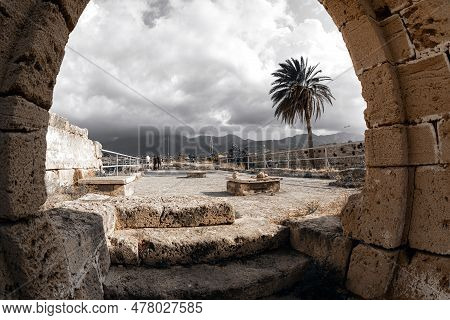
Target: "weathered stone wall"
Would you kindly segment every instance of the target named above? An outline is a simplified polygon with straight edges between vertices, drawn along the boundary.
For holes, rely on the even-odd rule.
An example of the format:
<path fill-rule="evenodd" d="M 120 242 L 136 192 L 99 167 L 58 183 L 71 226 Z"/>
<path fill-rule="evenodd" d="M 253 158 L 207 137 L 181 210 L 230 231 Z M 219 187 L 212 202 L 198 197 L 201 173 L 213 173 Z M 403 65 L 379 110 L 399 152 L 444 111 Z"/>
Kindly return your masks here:
<path fill-rule="evenodd" d="M 450 205 L 448 199 L 450 148 L 449 132 L 450 98 L 449 44 L 450 40 L 450 1 L 443 0 L 320 0 L 342 33 L 363 88 L 363 96 L 367 102 L 365 116 L 368 129 L 366 133 L 366 163 L 368 167 L 365 188 L 361 195 L 352 198 L 344 212 L 343 227 L 345 234 L 360 243 L 351 253 L 347 276 L 348 289 L 365 298 L 400 297 L 449 298 L 448 273 L 450 240 Z M 0 245 L 5 263 L 0 256 L 0 273 L 10 275 L 0 279 L 0 291 L 13 285 L 19 297 L 60 298 L 71 296 L 73 289 L 69 258 L 61 252 L 66 244 L 63 236 L 53 230 L 57 227 L 47 214 L 38 210 L 46 200 L 46 137 L 53 90 L 68 38 L 89 0 L 13 0 L 0 2 L 0 163 Z M 86 247 L 98 247 L 94 240 L 87 240 Z M 96 274 L 87 270 L 89 276 Z"/>
<path fill-rule="evenodd" d="M 365 139 L 367 172 L 365 187 L 360 195 L 352 196 L 343 213 L 342 219 L 344 234 L 360 243 L 352 252 L 347 275 L 347 288 L 363 298 L 450 298 L 449 276 L 450 272 L 450 205 L 448 192 L 450 184 L 450 170 L 447 152 L 449 130 L 448 121 L 450 113 L 450 70 L 449 57 L 450 35 L 450 0 L 390 0 L 350 1 L 324 0 L 323 2 L 341 31 L 351 54 L 357 74 L 362 84 L 364 97 L 367 103 L 365 117 L 368 128 Z"/>
<path fill-rule="evenodd" d="M 50 119 L 46 139 L 47 144 L 46 161 L 46 172 L 45 179 L 47 195 L 52 195 L 56 193 L 73 193 L 78 180 L 84 178 L 95 175 L 101 168 L 102 147 L 100 143 L 89 140 L 87 129 L 82 129 L 69 123 L 67 120 L 55 114 L 50 113 Z"/>

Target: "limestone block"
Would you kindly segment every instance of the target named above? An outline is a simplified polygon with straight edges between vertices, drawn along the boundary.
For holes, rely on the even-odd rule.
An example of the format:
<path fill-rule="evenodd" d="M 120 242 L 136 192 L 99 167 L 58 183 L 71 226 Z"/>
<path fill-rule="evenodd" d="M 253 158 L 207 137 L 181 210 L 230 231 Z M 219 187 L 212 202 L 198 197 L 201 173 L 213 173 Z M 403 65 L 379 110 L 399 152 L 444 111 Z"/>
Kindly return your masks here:
<path fill-rule="evenodd" d="M 46 171 L 45 176 L 45 180 L 47 195 L 52 195 L 57 193 L 61 193 L 70 192 L 74 185 L 75 181 L 74 182 L 75 176 L 75 170 L 70 169 L 68 170 L 62 170 Z"/>
<path fill-rule="evenodd" d="M 382 29 L 385 40 L 389 47 L 391 53 L 392 61 L 396 63 L 400 63 L 414 57 L 415 55 L 414 47 L 409 39 L 407 31 L 403 24 L 401 19 L 399 15 L 394 15 L 380 22 L 380 26 Z"/>
<path fill-rule="evenodd" d="M 363 16 L 357 20 L 354 20 L 346 24 L 342 29 L 342 34 L 352 59 L 355 70 L 358 75 L 360 74 L 365 70 L 372 68 L 378 65 L 392 60 L 390 54 L 389 47 L 386 43 L 382 30 L 379 26 L 378 23 L 368 16 Z M 346 3 L 341 2 L 345 7 Z"/>
<path fill-rule="evenodd" d="M 96 185 L 87 185 L 83 186 L 88 193 L 96 193 L 98 194 L 111 196 L 118 197 L 124 196 L 127 197 L 132 196 L 134 193 L 134 185 L 130 183 L 125 185 L 119 184 L 114 184 L 104 185 L 106 184 L 100 185 L 102 184 Z"/>
<path fill-rule="evenodd" d="M 291 245 L 294 249 L 311 257 L 318 263 L 334 273 L 339 279 L 344 279 L 347 268 L 347 264 L 352 248 L 352 241 L 343 234 L 340 218 L 336 216 L 308 216 L 308 217 L 289 221 L 288 225 L 290 228 L 290 241 Z"/>
<path fill-rule="evenodd" d="M 369 0 L 372 5 L 373 9 L 377 14 L 377 16 L 384 16 L 387 14 L 391 14 L 399 11 L 404 8 L 412 2 L 412 0 Z M 388 13 L 385 12 L 388 11 Z"/>
<path fill-rule="evenodd" d="M 0 300 L 14 300 L 18 299 L 18 292 L 15 292 L 15 288 L 14 282 L 12 278 L 8 269 L 8 266 L 5 259 L 5 254 L 0 243 Z"/>
<path fill-rule="evenodd" d="M 69 123 L 68 132 L 71 134 L 79 136 L 83 138 L 88 139 L 88 130 L 84 128 L 81 128 L 72 124 Z"/>
<path fill-rule="evenodd" d="M 91 266 L 78 288 L 75 289 L 74 296 L 75 300 L 103 300 L 104 298 L 103 285 L 100 277 L 97 270 L 94 266 Z"/>
<path fill-rule="evenodd" d="M 449 281 L 450 269 L 450 256 L 440 256 L 427 253 L 415 252 L 411 258 L 404 254 L 400 254 L 396 274 L 393 280 L 389 297 L 391 299 L 401 299 L 416 300 L 433 299 L 450 300 L 450 285 Z"/>
<path fill-rule="evenodd" d="M 382 125 L 391 125 L 404 123 L 405 119 L 405 114 L 402 102 L 401 93 L 396 71 L 394 67 L 387 62 L 370 70 L 366 71 L 359 76 L 362 86 L 362 94 L 367 103 L 367 108 L 364 113 L 366 122 L 368 127 L 371 128 Z"/>
<path fill-rule="evenodd" d="M 2 31 L 0 34 L 0 74 L 4 75 L 4 68 L 9 58 L 10 52 L 15 46 L 16 38 L 15 36 L 22 27 L 25 22 L 29 12 L 37 0 L 23 0 L 21 1 L 9 1 L 0 3 L 0 28 Z M 2 79 L 0 79 L 1 84 Z"/>
<path fill-rule="evenodd" d="M 336 25 L 340 28 L 345 24 L 351 21 L 356 20 L 363 16 L 368 15 L 374 17 L 375 15 L 370 5 L 367 1 L 355 0 L 350 0 L 345 2 L 338 0 L 323 0 L 322 2 L 324 6 L 332 18 Z"/>
<path fill-rule="evenodd" d="M 45 130 L 40 130 L 28 133 L 18 132 L 0 132 L 0 162 L 2 165 L 2 170 L 0 170 L 0 219 L 6 219 L 17 220 L 28 216 L 37 214 L 37 209 L 46 201 L 45 176 L 45 152 L 46 148 L 45 137 Z"/>
<path fill-rule="evenodd" d="M 46 192 L 48 196 L 56 194 L 60 191 L 59 184 L 59 178 L 58 171 L 46 171 L 45 176 L 45 180 Z"/>
<path fill-rule="evenodd" d="M 450 90 L 450 74 L 448 58 L 444 53 L 433 57 L 402 65 L 398 67 L 398 72 L 408 120 L 412 121 L 423 118 L 426 119 L 434 119 L 449 112 Z"/>
<path fill-rule="evenodd" d="M 59 129 L 64 131 L 68 131 L 69 129 L 70 124 L 68 120 L 65 118 L 52 112 L 49 112 L 49 119 L 48 126 Z"/>
<path fill-rule="evenodd" d="M 405 233 L 409 220 L 407 216 L 407 211 L 409 188 L 411 182 L 410 175 L 408 168 L 369 168 L 367 172 L 366 183 L 362 193 L 350 197 L 348 202 L 342 213 L 342 224 L 345 235 L 355 239 L 361 240 L 367 243 L 378 245 L 389 249 L 398 247 L 404 243 L 406 239 Z"/>
<path fill-rule="evenodd" d="M 110 238 L 109 252 L 110 250 L 111 263 L 115 265 L 139 265 L 140 261 L 139 252 L 139 241 L 138 237 L 134 236 L 129 232 L 125 235 L 119 232 L 115 234 Z"/>
<path fill-rule="evenodd" d="M 438 155 L 439 153 L 436 134 L 433 126 L 430 122 L 417 125 L 413 126 L 407 126 L 408 144 L 408 149 L 409 165 L 416 165 L 437 164 L 439 160 Z"/>
<path fill-rule="evenodd" d="M 5 75 L 1 84 L 0 89 L 0 94 L 20 94 L 28 100 L 48 110 L 52 106 L 53 89 L 55 85 L 57 76 L 64 54 L 64 49 L 68 39 L 69 33 L 63 17 L 59 11 L 58 6 L 50 2 L 39 2 L 30 13 L 29 17 L 34 23 L 26 23 L 16 44 L 14 50 L 11 51 L 8 66 L 5 70 Z"/>
<path fill-rule="evenodd" d="M 257 181 L 248 180 L 232 179 L 227 181 L 227 192 L 235 196 L 245 196 L 250 194 L 263 193 L 276 193 L 280 191 L 281 185 L 281 179 L 276 179 L 268 178 L 270 179 Z"/>
<path fill-rule="evenodd" d="M 370 299 L 383 298 L 388 291 L 394 272 L 399 252 L 397 251 L 390 251 L 379 249 L 366 245 L 360 244 L 352 251 L 346 284 L 347 289 L 365 299 Z"/>
<path fill-rule="evenodd" d="M 450 191 L 450 168 L 435 166 L 426 166 L 416 168 L 413 208 L 409 236 L 409 242 L 411 247 L 441 254 L 450 254 Z"/>
<path fill-rule="evenodd" d="M 193 227 L 213 225 L 228 224 L 233 223 L 235 218 L 235 211 L 232 205 L 224 201 L 216 200 L 206 197 L 179 196 L 158 198 L 152 197 L 131 197 L 117 201 L 117 208 L 118 212 L 116 229 L 126 229 L 131 228 L 135 229 L 142 228 L 160 228 L 169 227 L 173 228 L 182 227 Z"/>
<path fill-rule="evenodd" d="M 109 253 L 106 242 L 106 236 L 104 227 L 104 223 L 101 210 L 96 213 L 74 209 L 69 205 L 65 206 L 53 209 L 49 213 L 50 219 L 57 230 L 61 235 L 63 248 L 67 256 L 69 270 L 71 277 L 71 281 L 74 287 L 81 282 L 84 277 L 91 267 L 101 261 L 107 265 L 98 268 L 106 271 L 109 267 Z"/>
<path fill-rule="evenodd" d="M 102 220 L 103 226 L 103 232 L 106 236 L 110 236 L 114 232 L 115 228 L 116 220 L 116 207 L 109 201 L 109 198 L 103 200 L 98 198 L 93 198 L 92 199 L 93 195 L 89 195 L 74 201 L 69 201 L 65 202 L 60 206 L 62 210 L 70 212 L 80 212 L 84 214 L 88 214 L 92 215 L 97 216 L 99 221 Z"/>
<path fill-rule="evenodd" d="M 99 169 L 99 162 L 96 153 L 96 148 L 93 142 L 82 136 L 73 134 L 67 131 L 49 125 L 46 138 L 47 144 L 46 166 L 47 170 L 75 169 L 79 168 L 84 169 Z M 67 152 L 61 152 L 61 150 L 65 150 Z"/>
<path fill-rule="evenodd" d="M 0 242 L 7 245 L 3 247 L 7 264 L 21 299 L 68 299 L 71 295 L 72 286 L 70 276 L 67 258 L 64 249 L 61 237 L 50 221 L 47 214 L 37 218 L 33 218 L 16 223 L 4 225 L 0 225 Z"/>
<path fill-rule="evenodd" d="M 395 126 L 376 128 L 367 130 L 365 134 L 366 158 L 366 162 L 369 167 L 378 167 L 401 166 L 408 165 L 408 156 L 407 133 L 406 127 L 399 125 L 393 125 Z"/>
<path fill-rule="evenodd" d="M 94 141 L 96 156 L 99 160 L 100 159 L 103 157 L 102 148 L 103 148 L 101 143 L 97 141 Z"/>
<path fill-rule="evenodd" d="M 439 45 L 450 41 L 450 21 L 449 17 L 450 7 L 450 2 L 447 0 L 428 0 L 415 2 L 412 6 L 400 11 L 412 40 L 416 48 L 419 52 L 424 50 L 431 49 Z"/>
<path fill-rule="evenodd" d="M 89 2 L 89 0 L 56 0 L 59 5 L 66 20 L 69 31 L 72 31 L 75 27 L 78 21 L 78 20 L 86 6 Z"/>
<path fill-rule="evenodd" d="M 49 113 L 45 110 L 33 104 L 18 96 L 9 96 L 11 97 L 0 98 L 0 129 L 6 131 L 31 131 L 45 128 L 47 125 L 49 117 Z"/>
<path fill-rule="evenodd" d="M 450 116 L 445 117 L 445 118 L 438 122 L 439 147 L 440 155 L 440 162 L 446 164 L 450 163 Z"/>

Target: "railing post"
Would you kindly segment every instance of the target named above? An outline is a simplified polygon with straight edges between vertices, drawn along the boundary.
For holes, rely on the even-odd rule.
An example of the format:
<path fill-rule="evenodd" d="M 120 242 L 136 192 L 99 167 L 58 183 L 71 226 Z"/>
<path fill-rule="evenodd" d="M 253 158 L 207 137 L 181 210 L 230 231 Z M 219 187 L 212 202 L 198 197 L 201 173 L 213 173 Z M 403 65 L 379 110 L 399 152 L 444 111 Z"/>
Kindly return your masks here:
<path fill-rule="evenodd" d="M 288 150 L 287 155 L 287 160 L 288 164 L 287 167 L 289 171 L 290 168 L 290 153 Z"/>
<path fill-rule="evenodd" d="M 118 172 L 119 168 L 119 157 L 120 156 L 116 155 L 116 176 L 120 175 L 119 174 L 119 170 Z"/>
<path fill-rule="evenodd" d="M 325 168 L 327 169 L 329 168 L 328 157 L 327 147 L 324 148 L 325 164 Z"/>

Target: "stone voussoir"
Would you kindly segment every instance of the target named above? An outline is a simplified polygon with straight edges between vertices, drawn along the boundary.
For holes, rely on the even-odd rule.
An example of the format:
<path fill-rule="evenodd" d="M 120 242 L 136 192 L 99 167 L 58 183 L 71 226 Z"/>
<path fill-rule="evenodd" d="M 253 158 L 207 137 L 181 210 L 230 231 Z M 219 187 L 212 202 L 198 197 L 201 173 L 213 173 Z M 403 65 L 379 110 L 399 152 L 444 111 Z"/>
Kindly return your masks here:
<path fill-rule="evenodd" d="M 367 103 L 367 108 L 364 113 L 367 126 L 370 128 L 385 125 L 403 124 L 405 121 L 405 114 L 402 102 L 401 92 L 397 76 L 396 68 L 387 62 L 381 65 L 362 73 L 359 78 L 362 84 L 362 94 Z M 380 87 L 382 88 L 383 94 L 379 94 Z"/>
<path fill-rule="evenodd" d="M 414 1 L 413 5 L 401 11 L 402 16 L 416 50 L 421 53 L 435 49 L 438 46 L 450 42 L 450 21 L 449 17 L 450 7 L 450 2 L 447 0 L 427 0 L 425 1 Z"/>
<path fill-rule="evenodd" d="M 356 20 L 350 21 L 341 30 L 344 40 L 349 50 L 350 56 L 351 56 L 356 74 L 360 75 L 364 71 L 375 67 L 380 64 L 393 61 L 389 47 L 386 43 L 382 30 L 378 23 L 370 17 L 365 15 Z M 340 1 L 345 6 L 345 2 Z"/>
<path fill-rule="evenodd" d="M 428 58 L 404 64 L 398 67 L 398 72 L 400 84 L 402 88 L 402 94 L 408 121 L 413 122 L 419 122 L 429 120 L 436 120 L 448 113 L 449 109 L 450 93 L 450 65 L 447 55 L 443 53 Z"/>
<path fill-rule="evenodd" d="M 200 196 L 176 196 L 172 197 L 129 197 L 117 200 L 116 204 L 118 212 L 116 229 L 163 228 L 195 227 L 213 225 L 230 224 L 234 222 L 235 218 L 235 211 L 233 206 L 227 202 Z"/>
<path fill-rule="evenodd" d="M 389 47 L 391 54 L 392 58 L 392 62 L 401 63 L 410 59 L 414 57 L 415 55 L 414 47 L 409 39 L 407 31 L 402 21 L 400 16 L 396 14 L 380 22 L 380 27 L 382 28 L 386 43 Z"/>
<path fill-rule="evenodd" d="M 289 228 L 273 224 L 260 219 L 244 218 L 236 221 L 233 225 L 217 226 L 212 226 L 197 228 L 146 229 L 132 230 L 117 230 L 111 238 L 110 243 L 111 258 L 114 264 L 134 265 L 141 264 L 149 266 L 186 265 L 200 263 L 215 263 L 226 259 L 250 256 L 265 251 L 288 246 Z"/>
<path fill-rule="evenodd" d="M 309 258 L 294 252 L 277 251 L 260 255 L 248 259 L 232 261 L 219 265 L 206 265 L 202 264 L 189 267 L 177 266 L 166 269 L 158 269 L 138 267 L 125 268 L 121 267 L 112 267 L 104 284 L 105 298 L 111 299 L 253 299 L 265 297 L 290 288 L 300 281 L 309 265 Z"/>
<path fill-rule="evenodd" d="M 69 34 L 66 23 L 56 4 L 48 1 L 39 1 L 29 13 L 28 17 L 31 21 L 26 23 L 22 30 L 14 49 L 10 54 L 10 58 L 4 74 L 3 80 L 0 84 L 0 93 L 5 95 L 10 94 L 19 94 L 37 105 L 48 110 L 52 106 L 53 93 L 53 89 L 56 83 L 56 79 L 64 54 L 65 46 L 68 40 Z"/>

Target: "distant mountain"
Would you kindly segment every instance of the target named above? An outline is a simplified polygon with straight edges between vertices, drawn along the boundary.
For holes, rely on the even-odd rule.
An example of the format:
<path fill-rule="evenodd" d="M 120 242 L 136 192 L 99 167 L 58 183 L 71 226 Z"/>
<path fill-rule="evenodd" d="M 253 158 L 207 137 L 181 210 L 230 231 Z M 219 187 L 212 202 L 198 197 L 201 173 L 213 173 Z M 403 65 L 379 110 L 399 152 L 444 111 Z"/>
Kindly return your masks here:
<path fill-rule="evenodd" d="M 235 145 L 241 149 L 247 149 L 251 152 L 259 152 L 264 149 L 268 150 L 277 151 L 292 149 L 299 149 L 307 147 L 307 135 L 303 134 L 278 140 L 272 140 L 258 141 L 246 139 L 246 141 L 235 135 L 228 135 L 220 137 L 204 136 L 205 135 L 190 138 L 180 135 L 150 135 L 145 133 L 140 135 L 136 134 L 132 134 L 121 137 L 99 136 L 90 135 L 92 139 L 97 140 L 102 143 L 104 149 L 110 150 L 130 155 L 158 154 L 163 155 L 191 154 L 204 155 L 210 154 L 212 148 L 217 153 L 225 153 Z M 336 134 L 328 135 L 313 135 L 313 141 L 315 146 L 337 143 L 355 142 L 364 140 L 364 135 L 345 133 L 341 132 Z"/>

